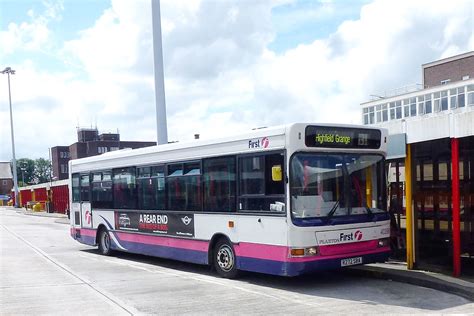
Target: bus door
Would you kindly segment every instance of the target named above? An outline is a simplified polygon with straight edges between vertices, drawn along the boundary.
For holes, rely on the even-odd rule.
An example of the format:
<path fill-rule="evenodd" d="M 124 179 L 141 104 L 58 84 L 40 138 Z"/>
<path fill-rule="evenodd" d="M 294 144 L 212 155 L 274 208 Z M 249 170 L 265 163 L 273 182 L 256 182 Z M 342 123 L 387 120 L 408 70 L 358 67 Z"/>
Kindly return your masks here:
<path fill-rule="evenodd" d="M 92 228 L 92 214 L 91 203 L 89 202 L 81 202 L 81 227 L 84 228 Z"/>
<path fill-rule="evenodd" d="M 80 178 L 81 198 L 80 212 L 81 214 L 81 228 L 92 228 L 92 212 L 90 200 L 90 178 L 89 174 L 81 174 Z"/>
<path fill-rule="evenodd" d="M 90 201 L 90 191 L 89 174 L 74 174 L 72 181 L 72 193 L 73 200 L 71 204 L 71 208 L 72 212 L 71 221 L 75 228 L 92 228 L 92 211 Z"/>

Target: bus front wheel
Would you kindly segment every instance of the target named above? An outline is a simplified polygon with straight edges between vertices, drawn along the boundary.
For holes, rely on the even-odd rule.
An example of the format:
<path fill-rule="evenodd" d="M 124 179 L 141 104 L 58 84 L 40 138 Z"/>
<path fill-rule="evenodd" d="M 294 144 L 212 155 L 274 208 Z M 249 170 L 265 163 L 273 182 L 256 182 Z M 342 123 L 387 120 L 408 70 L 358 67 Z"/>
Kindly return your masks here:
<path fill-rule="evenodd" d="M 106 228 L 102 228 L 99 232 L 98 245 L 99 252 L 103 255 L 109 256 L 112 252 L 111 247 L 111 242 L 110 235 Z"/>
<path fill-rule="evenodd" d="M 232 246 L 230 242 L 225 239 L 221 239 L 215 244 L 214 250 L 213 261 L 214 267 L 219 275 L 226 278 L 235 278 L 238 274 L 236 263 L 236 259 L 234 251 Z"/>

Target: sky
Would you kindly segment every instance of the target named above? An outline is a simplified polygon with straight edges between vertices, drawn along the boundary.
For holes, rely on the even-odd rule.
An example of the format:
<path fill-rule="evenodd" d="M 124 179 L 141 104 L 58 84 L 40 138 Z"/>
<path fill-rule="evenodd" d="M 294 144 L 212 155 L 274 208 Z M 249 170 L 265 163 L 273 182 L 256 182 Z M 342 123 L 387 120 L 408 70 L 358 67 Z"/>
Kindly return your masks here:
<path fill-rule="evenodd" d="M 474 0 L 439 1 L 409 0 L 315 0 L 311 1 L 295 0 L 161 0 L 161 7 L 164 73 L 169 141 L 189 141 L 197 134 L 206 139 L 242 133 L 252 128 L 300 122 L 361 124 L 361 103 L 369 101 L 371 95 L 380 95 L 404 86 L 421 83 L 421 64 L 474 50 Z M 9 67 L 17 71 L 11 78 L 11 86 L 16 158 L 48 158 L 49 148 L 60 145 L 69 145 L 77 141 L 76 127 L 97 127 L 100 132 L 120 132 L 122 140 L 155 141 L 156 135 L 151 0 L 0 0 L 0 68 Z M 0 77 L 0 161 L 8 161 L 12 158 L 7 74 Z"/>

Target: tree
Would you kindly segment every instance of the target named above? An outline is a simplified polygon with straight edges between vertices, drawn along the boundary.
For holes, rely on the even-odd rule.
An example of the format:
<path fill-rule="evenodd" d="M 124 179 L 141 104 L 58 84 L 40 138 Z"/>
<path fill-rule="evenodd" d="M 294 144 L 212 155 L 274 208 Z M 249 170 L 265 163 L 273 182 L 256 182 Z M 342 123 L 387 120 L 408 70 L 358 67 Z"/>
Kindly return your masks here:
<path fill-rule="evenodd" d="M 22 158 L 17 160 L 17 171 L 18 181 L 20 185 L 21 186 L 23 186 L 33 183 L 35 168 L 35 161 L 31 159 L 26 158 Z"/>
<path fill-rule="evenodd" d="M 43 183 L 47 182 L 51 180 L 51 164 L 49 160 L 43 158 L 39 158 L 34 161 L 35 166 L 34 173 L 34 182 L 37 183 Z"/>

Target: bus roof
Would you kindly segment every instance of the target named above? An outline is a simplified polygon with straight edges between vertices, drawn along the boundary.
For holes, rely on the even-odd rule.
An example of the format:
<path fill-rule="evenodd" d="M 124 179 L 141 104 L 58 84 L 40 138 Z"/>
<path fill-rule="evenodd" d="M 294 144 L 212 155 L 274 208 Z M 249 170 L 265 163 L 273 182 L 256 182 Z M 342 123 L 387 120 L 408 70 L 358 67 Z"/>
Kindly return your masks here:
<path fill-rule="evenodd" d="M 109 152 L 99 155 L 85 158 L 70 160 L 70 165 L 73 169 L 72 172 L 78 172 L 92 170 L 99 170 L 122 167 L 131 165 L 136 166 L 169 161 L 189 160 L 215 156 L 250 153 L 260 151 L 264 151 L 284 149 L 286 144 L 286 137 L 292 128 L 301 128 L 309 125 L 360 128 L 382 130 L 378 128 L 357 125 L 337 124 L 293 123 L 292 124 L 254 129 L 245 133 L 227 137 L 212 139 L 200 139 L 166 144 L 136 149 L 125 149 Z M 200 148 L 199 153 L 196 149 Z"/>

